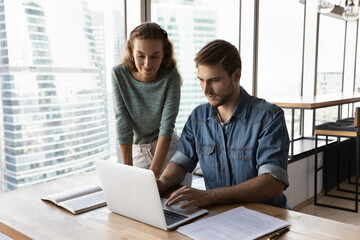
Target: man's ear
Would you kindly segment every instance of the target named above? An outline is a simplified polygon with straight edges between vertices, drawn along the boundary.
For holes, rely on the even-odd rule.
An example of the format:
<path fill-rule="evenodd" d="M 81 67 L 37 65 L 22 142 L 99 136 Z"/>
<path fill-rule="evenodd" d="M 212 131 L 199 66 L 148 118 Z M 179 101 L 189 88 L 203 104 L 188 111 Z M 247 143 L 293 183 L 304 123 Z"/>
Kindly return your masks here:
<path fill-rule="evenodd" d="M 241 69 L 239 68 L 235 70 L 232 75 L 232 80 L 235 82 L 239 82 L 241 77 Z"/>

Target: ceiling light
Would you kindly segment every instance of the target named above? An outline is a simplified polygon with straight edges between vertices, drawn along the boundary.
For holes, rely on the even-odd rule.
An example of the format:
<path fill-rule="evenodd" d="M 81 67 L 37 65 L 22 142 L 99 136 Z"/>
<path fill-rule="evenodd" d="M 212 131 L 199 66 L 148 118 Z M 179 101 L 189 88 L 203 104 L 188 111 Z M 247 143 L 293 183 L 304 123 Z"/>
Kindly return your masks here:
<path fill-rule="evenodd" d="M 350 0 L 348 3 L 348 0 L 346 0 L 345 5 L 346 5 L 345 7 L 342 15 L 345 20 L 348 21 L 354 21 L 358 19 L 359 17 L 359 10 L 358 5 L 355 4 L 353 0 Z"/>

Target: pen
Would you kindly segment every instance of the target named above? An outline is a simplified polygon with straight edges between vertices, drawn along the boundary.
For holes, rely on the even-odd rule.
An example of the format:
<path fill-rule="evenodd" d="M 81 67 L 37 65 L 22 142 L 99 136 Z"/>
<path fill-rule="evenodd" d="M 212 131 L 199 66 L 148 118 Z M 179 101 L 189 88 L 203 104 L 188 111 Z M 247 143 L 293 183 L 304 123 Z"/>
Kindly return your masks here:
<path fill-rule="evenodd" d="M 290 230 L 290 226 L 287 226 L 287 227 L 283 229 L 267 239 L 268 240 L 273 240 L 277 239 L 277 238 L 285 233 Z"/>

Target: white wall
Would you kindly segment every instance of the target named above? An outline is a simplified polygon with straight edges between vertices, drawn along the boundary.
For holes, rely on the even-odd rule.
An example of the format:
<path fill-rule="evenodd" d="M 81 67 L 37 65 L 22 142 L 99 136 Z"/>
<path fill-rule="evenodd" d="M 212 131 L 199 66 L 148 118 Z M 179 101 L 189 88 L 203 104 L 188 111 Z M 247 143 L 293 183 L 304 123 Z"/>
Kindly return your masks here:
<path fill-rule="evenodd" d="M 310 199 L 314 196 L 314 155 L 309 157 L 308 157 L 289 164 L 288 167 L 289 182 L 289 186 L 285 192 L 284 192 L 288 200 L 288 205 L 292 208 Z M 317 192 L 320 193 L 322 185 L 322 170 L 318 172 L 318 177 Z M 319 152 L 318 157 L 318 167 L 322 166 L 322 162 L 323 154 Z"/>

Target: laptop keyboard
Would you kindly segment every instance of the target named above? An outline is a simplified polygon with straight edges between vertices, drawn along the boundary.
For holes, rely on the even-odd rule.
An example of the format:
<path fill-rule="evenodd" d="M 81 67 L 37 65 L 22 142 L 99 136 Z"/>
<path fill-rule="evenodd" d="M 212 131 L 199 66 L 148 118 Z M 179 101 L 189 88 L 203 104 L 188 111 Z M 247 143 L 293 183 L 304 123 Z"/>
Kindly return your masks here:
<path fill-rule="evenodd" d="M 165 215 L 166 223 L 168 226 L 180 221 L 189 217 L 180 214 L 163 209 Z"/>

